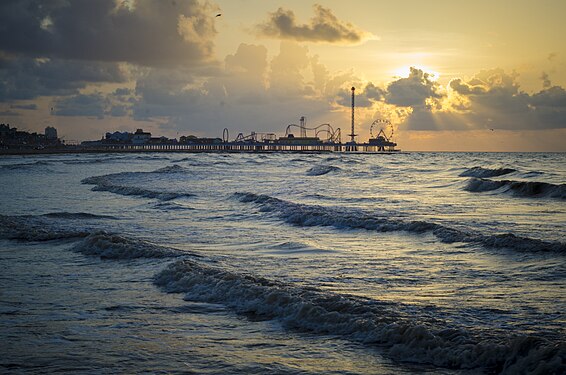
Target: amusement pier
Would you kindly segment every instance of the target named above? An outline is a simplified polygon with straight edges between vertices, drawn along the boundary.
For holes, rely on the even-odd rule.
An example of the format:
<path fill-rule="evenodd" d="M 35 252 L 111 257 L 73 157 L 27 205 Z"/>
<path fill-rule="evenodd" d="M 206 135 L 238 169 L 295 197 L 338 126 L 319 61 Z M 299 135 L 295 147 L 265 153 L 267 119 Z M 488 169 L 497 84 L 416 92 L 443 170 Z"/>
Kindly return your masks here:
<path fill-rule="evenodd" d="M 284 136 L 278 137 L 273 133 L 252 132 L 248 135 L 240 133 L 231 141 L 229 131 L 226 127 L 221 138 L 200 138 L 193 136 L 182 136 L 179 140 L 162 137 L 155 138 L 149 133 L 139 129 L 134 133 L 123 132 L 107 133 L 104 139 L 93 141 L 85 141 L 79 144 L 70 145 L 59 142 L 55 145 L 51 143 L 46 146 L 39 144 L 35 147 L 6 147 L 0 148 L 0 153 L 8 154 L 12 153 L 61 152 L 239 152 L 263 153 L 282 152 L 299 152 L 308 153 L 331 152 L 376 153 L 391 153 L 400 151 L 394 148 L 398 145 L 393 140 L 393 128 L 388 120 L 375 120 L 370 127 L 370 140 L 366 143 L 356 143 L 355 124 L 355 87 L 351 87 L 351 131 L 348 142 L 342 143 L 342 136 L 340 127 L 335 129 L 329 124 L 322 124 L 315 127 L 307 127 L 306 117 L 301 117 L 298 124 L 288 124 Z"/>

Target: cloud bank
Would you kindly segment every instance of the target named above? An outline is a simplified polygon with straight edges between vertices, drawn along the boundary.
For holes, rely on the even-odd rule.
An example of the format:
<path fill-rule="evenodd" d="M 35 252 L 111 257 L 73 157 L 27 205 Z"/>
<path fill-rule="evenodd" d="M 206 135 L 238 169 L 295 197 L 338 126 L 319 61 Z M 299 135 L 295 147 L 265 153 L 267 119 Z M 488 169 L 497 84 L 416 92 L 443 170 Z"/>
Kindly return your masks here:
<path fill-rule="evenodd" d="M 62 1 L 20 0 L 3 0 L 0 4 L 0 50 L 13 54 L 35 57 L 42 57 L 79 60 L 125 62 L 149 66 L 200 64 L 212 60 L 213 39 L 216 34 L 213 17 L 214 9 L 206 3 L 202 4 L 195 0 L 158 1 L 148 0 L 138 0 L 134 2 L 118 2 L 114 0 L 84 0 Z"/>
<path fill-rule="evenodd" d="M 372 35 L 359 29 L 350 23 L 339 20 L 332 12 L 331 10 L 317 4 L 313 6 L 314 10 L 314 15 L 308 24 L 298 24 L 296 17 L 293 11 L 280 8 L 276 11 L 270 14 L 268 20 L 256 26 L 256 30 L 260 35 L 273 38 L 293 40 L 303 42 L 321 42 L 341 44 L 357 44 L 373 36 Z"/>

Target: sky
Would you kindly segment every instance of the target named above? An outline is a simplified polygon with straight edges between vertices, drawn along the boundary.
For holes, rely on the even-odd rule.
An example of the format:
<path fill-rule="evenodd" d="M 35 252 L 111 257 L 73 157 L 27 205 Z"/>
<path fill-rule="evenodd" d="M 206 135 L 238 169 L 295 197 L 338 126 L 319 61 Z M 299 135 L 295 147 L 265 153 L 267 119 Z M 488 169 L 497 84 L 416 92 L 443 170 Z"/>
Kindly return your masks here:
<path fill-rule="evenodd" d="M 54 126 L 67 142 L 101 139 L 106 132 L 143 130 L 177 139 L 184 134 L 219 138 L 226 127 L 231 138 L 254 131 L 284 135 L 286 127 L 305 115 L 308 128 L 327 123 L 342 130 L 344 142 L 350 131 L 350 87 L 356 87 L 356 130 L 358 143 L 368 140 L 372 123 L 390 121 L 385 130 L 406 151 L 566 151 L 566 22 L 566 1 L 562 0 L 475 0 L 320 1 L 226 0 L 208 1 L 186 0 L 1 0 L 0 5 L 0 121 L 23 130 L 42 132 L 46 126 Z"/>

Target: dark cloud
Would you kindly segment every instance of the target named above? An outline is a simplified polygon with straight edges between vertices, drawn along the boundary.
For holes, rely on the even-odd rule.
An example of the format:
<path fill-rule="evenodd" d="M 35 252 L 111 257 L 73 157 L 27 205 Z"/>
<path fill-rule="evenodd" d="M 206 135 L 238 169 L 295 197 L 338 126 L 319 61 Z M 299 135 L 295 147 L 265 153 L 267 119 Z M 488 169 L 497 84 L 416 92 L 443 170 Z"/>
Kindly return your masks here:
<path fill-rule="evenodd" d="M 558 86 L 554 86 L 533 95 L 528 99 L 540 123 L 544 128 L 566 128 L 566 90 L 563 88 Z"/>
<path fill-rule="evenodd" d="M 431 98 L 439 98 L 443 96 L 439 93 L 440 87 L 438 83 L 432 80 L 432 75 L 423 71 L 423 70 L 411 67 L 409 77 L 399 79 L 390 83 L 387 87 L 387 92 L 385 96 L 385 101 L 389 104 L 406 107 L 411 106 L 417 106 L 425 104 L 426 99 Z"/>
<path fill-rule="evenodd" d="M 376 102 L 381 101 L 385 98 L 386 91 L 376 86 L 370 81 L 363 89 L 357 89 L 355 92 L 355 107 L 370 107 Z M 348 87 L 341 87 L 338 91 L 336 103 L 339 105 L 346 107 L 351 107 L 351 89 Z"/>
<path fill-rule="evenodd" d="M 75 0 L 71 1 L 55 0 L 50 1 L 34 0 L 3 0 L 0 4 L 0 49 L 6 52 L 36 57 L 53 57 L 67 59 L 103 61 L 121 61 L 145 65 L 194 65 L 211 59 L 213 47 L 212 40 L 216 33 L 214 26 L 213 11 L 208 4 L 201 5 L 197 0 L 178 0 L 172 3 L 168 1 L 138 0 L 134 2 L 120 2 L 113 0 Z"/>
<path fill-rule="evenodd" d="M 364 92 L 365 90 L 365 95 L 370 99 L 376 101 L 381 101 L 385 98 L 386 92 L 385 90 L 377 86 L 376 86 L 371 82 L 369 82 L 366 86 Z"/>
<path fill-rule="evenodd" d="M 68 61 L 57 59 L 35 59 L 23 57 L 15 58 L 8 58 L 0 56 L 0 102 L 31 99 L 41 96 L 60 96 L 77 94 L 79 89 L 86 87 L 90 83 L 104 83 L 108 82 L 115 83 L 127 81 L 127 74 L 115 63 L 84 62 L 78 61 Z"/>
<path fill-rule="evenodd" d="M 0 117 L 11 117 L 20 116 L 20 113 L 14 111 L 8 110 L 4 110 L 6 111 L 0 111 Z"/>
<path fill-rule="evenodd" d="M 126 96 L 131 95 L 132 91 L 128 88 L 117 88 L 114 93 L 114 95 L 119 96 Z"/>
<path fill-rule="evenodd" d="M 466 118 L 460 114 L 452 112 L 433 112 L 431 109 L 424 106 L 414 107 L 411 114 L 404 121 L 401 126 L 403 130 L 424 131 L 462 130 L 469 130 L 472 128 Z"/>
<path fill-rule="evenodd" d="M 104 118 L 105 112 L 108 105 L 108 100 L 101 94 L 98 93 L 94 94 L 79 94 L 59 99 L 54 103 L 54 114 L 58 116 L 78 116 L 95 117 L 99 119 Z"/>
<path fill-rule="evenodd" d="M 547 107 L 566 108 L 566 90 L 563 88 L 558 86 L 554 86 L 547 89 L 541 91 L 531 96 L 529 102 L 537 108 L 543 107 Z"/>
<path fill-rule="evenodd" d="M 298 24 L 295 15 L 293 11 L 280 8 L 276 11 L 270 14 L 269 20 L 261 24 L 256 26 L 257 31 L 263 36 L 300 41 L 352 44 L 359 43 L 370 35 L 351 24 L 340 20 L 333 14 L 331 10 L 320 5 L 316 4 L 314 7 L 314 17 L 310 19 L 310 24 Z"/>
<path fill-rule="evenodd" d="M 116 105 L 112 106 L 109 112 L 109 115 L 115 117 L 122 117 L 127 115 L 128 113 L 128 106 L 124 105 Z"/>
<path fill-rule="evenodd" d="M 486 88 L 483 85 L 479 84 L 474 85 L 473 83 L 465 83 L 461 78 L 457 78 L 449 81 L 449 87 L 453 90 L 462 95 L 468 95 L 473 94 L 480 95 L 486 92 Z"/>
<path fill-rule="evenodd" d="M 31 110 L 37 110 L 37 105 L 35 104 L 13 104 L 15 105 L 10 105 L 11 110 L 12 109 Z"/>
<path fill-rule="evenodd" d="M 464 107 L 458 108 L 461 112 L 460 120 L 478 128 L 495 128 L 515 130 L 524 129 L 549 129 L 566 127 L 566 91 L 561 87 L 557 86 L 547 87 L 550 83 L 547 76 L 543 74 L 542 78 L 545 83 L 545 89 L 535 94 L 529 94 L 521 90 L 517 80 L 517 75 L 513 73 L 507 74 L 501 69 L 482 70 L 473 78 L 467 82 L 459 78 L 451 81 L 449 87 L 461 98 L 468 103 Z M 458 129 L 458 123 L 453 126 Z"/>

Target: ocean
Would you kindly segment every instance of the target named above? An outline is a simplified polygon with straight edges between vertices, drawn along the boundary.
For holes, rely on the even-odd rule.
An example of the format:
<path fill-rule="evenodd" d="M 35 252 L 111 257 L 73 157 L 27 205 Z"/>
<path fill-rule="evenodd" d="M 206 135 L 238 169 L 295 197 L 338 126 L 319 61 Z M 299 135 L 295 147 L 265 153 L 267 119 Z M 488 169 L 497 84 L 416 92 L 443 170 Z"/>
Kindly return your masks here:
<path fill-rule="evenodd" d="M 465 374 L 488 373 L 515 374 L 566 374 L 566 153 L 417 153 L 386 154 L 247 154 L 201 153 L 65 154 L 0 157 L 0 373 L 47 373 L 338 374 Z"/>

